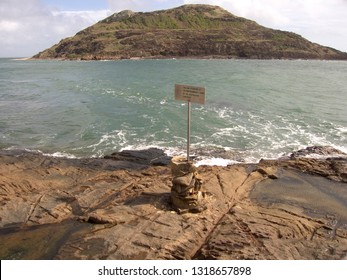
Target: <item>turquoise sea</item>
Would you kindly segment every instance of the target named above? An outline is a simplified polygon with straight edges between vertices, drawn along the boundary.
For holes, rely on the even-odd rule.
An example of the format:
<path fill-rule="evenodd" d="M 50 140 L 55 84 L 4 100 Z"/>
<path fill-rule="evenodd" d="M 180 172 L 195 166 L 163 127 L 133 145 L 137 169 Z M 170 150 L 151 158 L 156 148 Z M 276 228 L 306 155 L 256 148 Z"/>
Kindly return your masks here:
<path fill-rule="evenodd" d="M 256 162 L 263 158 L 276 158 L 302 148 L 313 145 L 331 145 L 347 153 L 347 62 L 337 61 L 268 60 L 132 60 L 108 61 L 28 61 L 9 59 L 0 59 L 0 149 L 26 149 L 56 156 L 79 157 L 98 157 L 125 149 L 143 149 L 151 147 L 161 147 L 171 155 L 185 154 L 186 136 L 187 104 L 174 100 L 174 84 L 187 84 L 206 88 L 206 105 L 192 105 L 191 120 L 191 152 L 206 163 L 244 162 Z"/>

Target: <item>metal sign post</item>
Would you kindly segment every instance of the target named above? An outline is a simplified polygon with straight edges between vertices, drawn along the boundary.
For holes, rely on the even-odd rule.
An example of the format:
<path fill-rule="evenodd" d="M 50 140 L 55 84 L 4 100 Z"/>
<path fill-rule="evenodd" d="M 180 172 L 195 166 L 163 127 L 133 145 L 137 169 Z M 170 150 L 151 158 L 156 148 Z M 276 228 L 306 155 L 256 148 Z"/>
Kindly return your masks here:
<path fill-rule="evenodd" d="M 190 156 L 189 157 L 190 153 L 190 125 L 191 109 L 191 102 L 189 101 L 187 102 L 188 106 L 187 119 L 187 162 L 189 162 Z"/>
<path fill-rule="evenodd" d="M 205 88 L 186 85 L 180 85 L 176 84 L 175 87 L 175 100 L 186 101 L 187 101 L 188 106 L 187 121 L 187 160 L 189 163 L 190 155 L 189 157 L 190 151 L 190 130 L 191 108 L 191 102 L 195 103 L 204 104 L 205 104 Z"/>

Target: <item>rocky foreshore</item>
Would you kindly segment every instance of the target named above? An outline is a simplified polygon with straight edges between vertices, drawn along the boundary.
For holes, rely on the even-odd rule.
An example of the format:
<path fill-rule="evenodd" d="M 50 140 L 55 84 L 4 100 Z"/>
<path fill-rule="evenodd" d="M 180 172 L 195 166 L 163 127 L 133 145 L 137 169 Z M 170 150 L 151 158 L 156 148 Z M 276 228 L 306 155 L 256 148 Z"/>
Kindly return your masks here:
<path fill-rule="evenodd" d="M 170 198 L 172 182 L 169 157 L 159 150 L 153 149 L 142 151 L 125 151 L 102 158 L 80 159 L 52 158 L 39 153 L 0 150 L 0 259 L 344 259 L 347 253 L 347 158 L 345 154 L 329 147 L 310 147 L 277 160 L 262 160 L 257 164 L 236 164 L 225 167 L 211 166 L 201 166 L 197 168 L 206 194 L 206 209 L 199 213 L 179 213 L 173 209 Z M 309 157 L 313 152 L 325 157 Z"/>

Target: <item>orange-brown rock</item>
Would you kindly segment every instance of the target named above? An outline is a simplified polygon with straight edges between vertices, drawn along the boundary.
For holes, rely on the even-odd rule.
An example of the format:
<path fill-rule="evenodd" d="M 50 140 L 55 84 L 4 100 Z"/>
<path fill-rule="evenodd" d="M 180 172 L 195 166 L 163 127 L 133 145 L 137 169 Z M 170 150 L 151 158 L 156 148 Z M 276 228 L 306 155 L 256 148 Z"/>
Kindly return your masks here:
<path fill-rule="evenodd" d="M 347 186 L 345 180 L 347 160 L 343 157 L 333 159 L 291 158 L 272 161 L 262 161 L 258 164 L 239 164 L 226 167 L 198 166 L 198 171 L 207 193 L 207 209 L 202 212 L 178 214 L 173 208 L 170 201 L 172 178 L 170 167 L 139 164 L 133 156 L 130 162 L 124 155 L 120 161 L 115 158 L 95 159 L 68 159 L 47 157 L 40 154 L 17 151 L 0 151 L 0 259 L 7 259 L 296 259 L 343 259 L 347 252 Z"/>

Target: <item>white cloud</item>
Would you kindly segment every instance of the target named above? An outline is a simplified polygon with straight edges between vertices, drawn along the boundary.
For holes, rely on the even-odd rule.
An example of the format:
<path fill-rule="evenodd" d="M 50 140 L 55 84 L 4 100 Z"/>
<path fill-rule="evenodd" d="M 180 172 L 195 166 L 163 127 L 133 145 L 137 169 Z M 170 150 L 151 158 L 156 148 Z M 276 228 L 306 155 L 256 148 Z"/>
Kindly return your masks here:
<path fill-rule="evenodd" d="M 17 30 L 20 26 L 20 24 L 18 22 L 9 20 L 0 20 L 0 33 L 1 31 L 6 32 L 13 32 Z"/>
<path fill-rule="evenodd" d="M 51 10 L 39 0 L 1 0 L 0 5 L 0 57 L 31 56 L 53 45 L 63 38 L 71 36 L 101 19 L 105 18 L 109 13 L 109 11 L 92 11 L 70 12 L 55 10 Z"/>
<path fill-rule="evenodd" d="M 182 5 L 184 4 L 184 0 L 153 0 L 149 1 L 137 0 L 108 0 L 109 5 L 111 10 L 114 12 L 118 12 L 122 10 L 143 11 L 151 11 L 170 8 Z"/>

